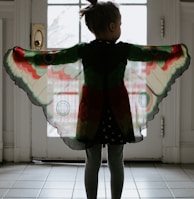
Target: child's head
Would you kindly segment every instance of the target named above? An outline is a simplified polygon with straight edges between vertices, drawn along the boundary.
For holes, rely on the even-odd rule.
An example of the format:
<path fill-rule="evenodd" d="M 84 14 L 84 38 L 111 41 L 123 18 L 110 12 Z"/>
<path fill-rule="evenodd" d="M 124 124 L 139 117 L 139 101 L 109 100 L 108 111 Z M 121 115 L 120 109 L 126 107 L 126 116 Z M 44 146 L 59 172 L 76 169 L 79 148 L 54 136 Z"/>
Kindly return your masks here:
<path fill-rule="evenodd" d="M 85 22 L 88 28 L 96 37 L 98 39 L 116 40 L 120 37 L 120 33 L 121 17 L 119 9 L 114 3 L 109 1 L 107 2 L 98 2 L 95 0 L 87 0 L 92 4 L 86 8 L 81 10 L 80 12 L 81 16 L 85 16 Z"/>

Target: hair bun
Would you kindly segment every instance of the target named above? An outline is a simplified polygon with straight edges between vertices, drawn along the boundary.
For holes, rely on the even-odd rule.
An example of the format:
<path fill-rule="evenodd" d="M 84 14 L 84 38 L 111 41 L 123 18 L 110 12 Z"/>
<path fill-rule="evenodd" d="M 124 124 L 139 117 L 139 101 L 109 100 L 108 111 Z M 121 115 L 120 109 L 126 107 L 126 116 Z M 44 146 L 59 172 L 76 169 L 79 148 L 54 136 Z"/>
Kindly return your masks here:
<path fill-rule="evenodd" d="M 92 5 L 96 5 L 97 4 L 97 0 L 86 0 L 89 1 Z"/>

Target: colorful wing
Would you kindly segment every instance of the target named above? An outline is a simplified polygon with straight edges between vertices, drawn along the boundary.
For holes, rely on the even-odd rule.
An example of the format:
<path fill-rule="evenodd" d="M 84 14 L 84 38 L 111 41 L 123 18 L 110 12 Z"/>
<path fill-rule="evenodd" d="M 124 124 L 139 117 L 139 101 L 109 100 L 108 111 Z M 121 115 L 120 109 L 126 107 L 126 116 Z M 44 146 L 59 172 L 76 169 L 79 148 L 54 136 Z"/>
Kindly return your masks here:
<path fill-rule="evenodd" d="M 155 115 L 159 110 L 158 106 L 162 99 L 167 96 L 167 94 L 175 80 L 177 78 L 187 69 L 190 63 L 190 56 L 188 55 L 188 51 L 185 45 L 175 45 L 171 46 L 158 46 L 156 50 L 169 53 L 168 59 L 163 60 L 160 57 L 160 52 L 153 61 L 149 62 L 129 62 L 127 67 L 126 78 L 126 83 L 129 94 L 133 118 L 134 128 L 141 128 L 146 125 L 147 122 L 153 119 Z"/>
<path fill-rule="evenodd" d="M 78 50 L 79 46 L 77 45 L 69 49 L 65 49 L 60 51 L 37 51 L 27 50 L 17 47 L 8 51 L 4 60 L 4 65 L 8 73 L 18 86 L 25 90 L 33 104 L 41 106 L 43 109 L 48 122 L 53 126 L 57 128 L 59 134 L 68 145 L 78 149 L 84 148 L 79 143 L 73 144 L 70 139 L 64 139 L 70 137 L 75 138 L 77 118 L 77 112 L 79 104 L 80 83 L 81 71 L 81 65 L 79 62 Z M 188 68 L 190 59 L 187 49 L 184 45 L 173 45 L 175 46 L 157 47 L 159 50 L 166 51 L 169 56 L 164 61 L 156 56 L 155 61 L 149 62 L 135 62 L 129 63 L 126 69 L 126 77 L 125 81 L 129 94 L 132 112 L 134 127 L 136 129 L 142 128 L 149 120 L 153 119 L 154 115 L 158 112 L 158 105 L 167 94 L 175 80 L 177 78 Z"/>
<path fill-rule="evenodd" d="M 42 107 L 48 122 L 53 126 L 57 128 L 59 133 L 61 137 L 75 137 L 75 130 L 77 119 L 77 114 L 79 99 L 79 93 L 80 83 L 79 79 L 81 75 L 81 66 L 79 62 L 79 57 L 76 52 L 79 46 L 75 46 L 70 49 L 66 49 L 59 51 L 41 51 L 27 50 L 17 47 L 9 50 L 6 54 L 4 58 L 4 65 L 6 70 L 12 79 L 16 84 L 26 92 L 33 104 L 37 105 Z"/>

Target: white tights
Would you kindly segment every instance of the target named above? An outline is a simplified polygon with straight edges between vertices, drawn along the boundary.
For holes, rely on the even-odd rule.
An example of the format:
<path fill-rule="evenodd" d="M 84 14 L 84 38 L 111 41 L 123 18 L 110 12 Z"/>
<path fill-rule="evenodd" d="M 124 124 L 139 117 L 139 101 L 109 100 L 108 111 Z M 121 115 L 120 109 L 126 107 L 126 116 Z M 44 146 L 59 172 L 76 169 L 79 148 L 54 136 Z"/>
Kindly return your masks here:
<path fill-rule="evenodd" d="M 112 199 L 120 199 L 121 197 L 123 187 L 124 175 L 123 154 L 123 145 L 108 145 L 108 163 L 110 171 L 111 177 L 111 193 Z M 85 185 L 87 197 L 87 199 L 97 199 L 98 179 L 98 174 L 101 164 L 102 145 L 101 144 L 97 144 L 90 148 L 86 149 L 86 153 L 87 159 L 86 158 L 85 177 Z"/>

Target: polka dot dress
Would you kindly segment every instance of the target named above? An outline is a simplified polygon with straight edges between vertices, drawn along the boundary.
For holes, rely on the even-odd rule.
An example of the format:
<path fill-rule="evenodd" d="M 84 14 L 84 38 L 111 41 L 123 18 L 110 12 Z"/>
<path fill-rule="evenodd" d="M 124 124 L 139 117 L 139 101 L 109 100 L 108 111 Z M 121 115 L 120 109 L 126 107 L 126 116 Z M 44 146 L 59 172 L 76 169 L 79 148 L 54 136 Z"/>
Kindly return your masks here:
<path fill-rule="evenodd" d="M 124 139 L 120 129 L 115 120 L 112 111 L 111 112 L 110 108 L 105 108 L 103 112 L 103 115 L 99 126 L 97 136 L 98 134 L 98 139 L 101 144 L 124 144 L 126 143 Z"/>

